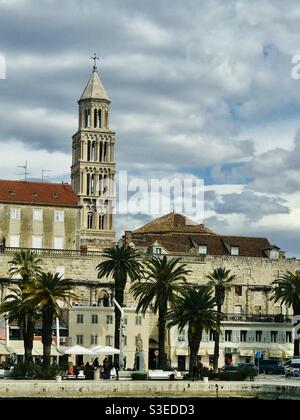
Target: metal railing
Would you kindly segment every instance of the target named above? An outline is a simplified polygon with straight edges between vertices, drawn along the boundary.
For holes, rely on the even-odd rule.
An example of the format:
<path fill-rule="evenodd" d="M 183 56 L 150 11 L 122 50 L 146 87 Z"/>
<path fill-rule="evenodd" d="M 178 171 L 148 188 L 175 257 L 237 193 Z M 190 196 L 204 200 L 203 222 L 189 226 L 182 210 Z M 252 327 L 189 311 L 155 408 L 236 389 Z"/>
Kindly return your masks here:
<path fill-rule="evenodd" d="M 272 314 L 240 314 L 228 313 L 230 314 L 225 314 L 224 321 L 232 321 L 253 322 L 260 322 L 281 323 L 291 323 L 292 321 L 292 316 L 289 316 L 281 314 L 276 315 Z"/>
<path fill-rule="evenodd" d="M 76 250 L 68 249 L 59 249 L 37 248 L 32 248 L 10 247 L 5 247 L 1 246 L 0 249 L 0 254 L 14 254 L 23 250 L 25 251 L 28 250 L 34 251 L 38 256 L 67 257 L 73 257 L 71 258 L 78 257 L 85 257 L 102 256 L 103 252 L 101 251 Z"/>

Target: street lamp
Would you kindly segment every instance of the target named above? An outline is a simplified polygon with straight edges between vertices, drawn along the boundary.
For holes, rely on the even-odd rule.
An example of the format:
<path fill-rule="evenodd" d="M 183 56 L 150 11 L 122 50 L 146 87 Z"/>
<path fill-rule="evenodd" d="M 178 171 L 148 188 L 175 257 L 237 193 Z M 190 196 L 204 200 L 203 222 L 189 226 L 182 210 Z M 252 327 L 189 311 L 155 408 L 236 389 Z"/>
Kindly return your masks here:
<path fill-rule="evenodd" d="M 120 352 L 119 357 L 119 371 L 121 371 L 123 367 L 123 335 L 124 321 L 125 315 L 124 311 L 115 298 L 113 298 L 113 302 L 120 312 L 121 314 L 120 320 L 119 339 L 119 348 Z"/>

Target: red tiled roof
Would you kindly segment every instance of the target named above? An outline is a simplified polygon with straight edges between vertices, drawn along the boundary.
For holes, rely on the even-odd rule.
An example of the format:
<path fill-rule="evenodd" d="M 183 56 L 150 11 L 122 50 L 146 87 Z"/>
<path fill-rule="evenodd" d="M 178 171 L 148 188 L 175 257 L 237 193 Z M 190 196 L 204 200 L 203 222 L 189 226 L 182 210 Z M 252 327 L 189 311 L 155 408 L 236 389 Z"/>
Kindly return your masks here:
<path fill-rule="evenodd" d="M 239 255 L 250 257 L 267 257 L 266 251 L 275 248 L 270 243 L 267 238 L 259 237 L 227 236 L 218 235 L 205 226 L 196 223 L 191 224 L 189 220 L 187 225 L 185 216 L 177 214 L 169 214 L 159 218 L 132 232 L 127 232 L 126 235 L 128 242 L 133 242 L 137 248 L 143 249 L 146 253 L 150 246 L 157 242 L 170 253 L 189 253 L 198 249 L 199 245 L 206 245 L 208 255 L 213 255 L 217 256 L 226 255 L 231 255 L 231 247 L 239 247 Z"/>
<path fill-rule="evenodd" d="M 78 199 L 70 184 L 61 184 L 38 182 L 7 180 L 0 180 L 0 202 L 10 203 L 46 205 L 71 207 L 78 206 Z"/>
<path fill-rule="evenodd" d="M 181 214 L 175 213 L 170 213 L 158 218 L 132 232 L 135 233 L 164 233 L 168 232 L 177 233 L 204 233 L 208 234 L 215 235 L 215 233 L 202 224 L 199 224 L 191 220 L 185 216 Z"/>

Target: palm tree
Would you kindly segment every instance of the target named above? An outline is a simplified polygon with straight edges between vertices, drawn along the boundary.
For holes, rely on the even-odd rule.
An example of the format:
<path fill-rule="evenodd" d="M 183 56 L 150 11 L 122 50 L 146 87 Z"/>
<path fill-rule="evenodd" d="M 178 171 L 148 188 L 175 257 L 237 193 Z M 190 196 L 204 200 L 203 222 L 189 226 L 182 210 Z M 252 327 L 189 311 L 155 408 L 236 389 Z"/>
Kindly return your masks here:
<path fill-rule="evenodd" d="M 104 249 L 103 254 L 105 260 L 97 265 L 98 274 L 98 278 L 106 277 L 112 276 L 114 280 L 115 298 L 119 305 L 122 307 L 124 306 L 124 295 L 127 279 L 128 278 L 132 281 L 139 279 L 142 271 L 142 265 L 138 260 L 140 254 L 133 248 L 125 244 L 121 245 L 114 245 L 109 248 Z M 116 348 L 120 348 L 119 336 L 121 315 L 117 307 L 115 305 L 115 339 L 114 344 Z M 118 365 L 118 355 L 116 355 L 115 361 Z"/>
<path fill-rule="evenodd" d="M 9 322 L 17 321 L 20 329 L 24 344 L 25 359 L 25 363 L 29 364 L 33 361 L 32 357 L 33 341 L 34 334 L 35 320 L 37 316 L 36 312 L 30 303 L 26 301 L 26 295 L 23 290 L 19 288 L 15 289 L 10 288 L 10 293 L 5 297 L 3 302 L 0 306 L 0 313 L 5 315 Z"/>
<path fill-rule="evenodd" d="M 36 312 L 32 305 L 25 301 L 27 297 L 26 289 L 36 274 L 40 273 L 41 271 L 40 263 L 42 262 L 35 252 L 30 250 L 22 250 L 16 253 L 15 253 L 13 258 L 9 263 L 11 266 L 9 273 L 11 277 L 16 276 L 16 275 L 22 277 L 18 285 L 18 289 L 10 289 L 11 294 L 6 297 L 0 308 L 0 313 L 5 313 L 9 322 L 17 320 L 24 341 L 25 363 L 32 363 L 32 354 L 34 333 Z"/>
<path fill-rule="evenodd" d="M 294 274 L 288 270 L 287 273 L 283 275 L 277 277 L 277 279 L 273 281 L 274 286 L 273 289 L 273 294 L 271 298 L 274 301 L 293 309 L 293 316 L 300 316 L 300 274 L 298 273 Z M 294 356 L 299 356 L 299 339 L 295 333 L 294 344 Z"/>
<path fill-rule="evenodd" d="M 192 373 L 193 366 L 198 365 L 198 359 L 197 357 L 202 337 L 203 330 L 207 331 L 212 330 L 217 330 L 218 328 L 217 320 L 218 314 L 215 308 L 215 299 L 210 288 L 206 286 L 190 286 L 192 285 L 186 287 L 181 296 L 177 297 L 175 306 L 167 313 L 168 323 L 168 328 L 177 325 L 180 332 L 188 325 L 188 342 L 190 351 L 189 364 L 190 373 Z"/>
<path fill-rule="evenodd" d="M 69 305 L 69 298 L 77 299 L 77 296 L 71 292 L 72 286 L 71 282 L 68 280 L 62 279 L 62 276 L 57 273 L 53 274 L 49 272 L 48 273 L 42 272 L 36 276 L 32 284 L 27 287 L 26 292 L 28 295 L 26 301 L 40 310 L 42 317 L 42 332 L 43 354 L 43 365 L 46 369 L 50 363 L 50 359 L 52 339 L 52 328 L 54 316 L 60 317 L 61 312 L 61 308 L 58 303 Z"/>
<path fill-rule="evenodd" d="M 167 314 L 168 304 L 172 306 L 176 303 L 176 296 L 182 292 L 183 286 L 186 282 L 186 276 L 191 272 L 185 268 L 187 264 L 179 264 L 180 258 L 170 259 L 168 260 L 166 256 L 161 257 L 155 257 L 145 262 L 145 281 L 134 283 L 131 287 L 131 291 L 135 299 L 139 297 L 139 300 L 136 311 L 145 313 L 152 303 L 154 313 L 158 312 L 159 332 L 159 358 L 158 362 L 160 370 L 164 368 L 166 364 L 165 349 L 166 319 Z"/>
<path fill-rule="evenodd" d="M 217 307 L 217 314 L 218 312 L 217 321 L 218 329 L 219 330 L 215 331 L 214 358 L 213 368 L 216 373 L 218 369 L 219 350 L 220 330 L 222 314 L 222 306 L 224 302 L 226 289 L 230 288 L 229 287 L 229 283 L 235 279 L 236 275 L 230 275 L 230 270 L 226 270 L 223 266 L 218 268 L 214 269 L 212 273 L 211 273 L 206 276 L 209 280 L 208 285 L 214 287 L 215 293 L 215 299 Z"/>

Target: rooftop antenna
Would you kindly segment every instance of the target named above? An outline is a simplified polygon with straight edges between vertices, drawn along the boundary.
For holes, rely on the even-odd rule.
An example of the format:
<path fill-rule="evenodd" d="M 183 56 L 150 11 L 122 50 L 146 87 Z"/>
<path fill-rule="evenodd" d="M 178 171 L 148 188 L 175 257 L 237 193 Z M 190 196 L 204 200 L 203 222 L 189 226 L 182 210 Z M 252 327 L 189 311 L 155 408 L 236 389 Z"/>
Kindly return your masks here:
<path fill-rule="evenodd" d="M 47 177 L 44 175 L 46 172 L 51 172 L 51 170 L 47 170 L 42 168 L 41 173 L 42 173 L 42 177 L 41 178 L 43 183 L 45 181 L 43 180 Z"/>
<path fill-rule="evenodd" d="M 26 159 L 25 165 L 21 166 L 17 166 L 19 167 L 23 169 L 24 169 L 24 173 L 21 175 L 24 175 L 24 180 L 27 181 L 27 175 L 29 175 L 30 174 L 27 169 L 28 169 L 28 166 L 27 161 Z"/>

